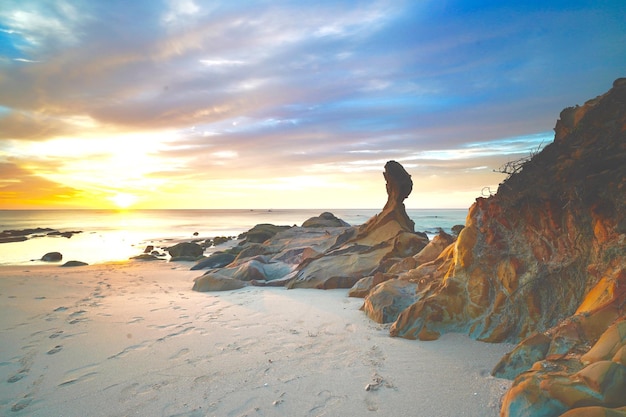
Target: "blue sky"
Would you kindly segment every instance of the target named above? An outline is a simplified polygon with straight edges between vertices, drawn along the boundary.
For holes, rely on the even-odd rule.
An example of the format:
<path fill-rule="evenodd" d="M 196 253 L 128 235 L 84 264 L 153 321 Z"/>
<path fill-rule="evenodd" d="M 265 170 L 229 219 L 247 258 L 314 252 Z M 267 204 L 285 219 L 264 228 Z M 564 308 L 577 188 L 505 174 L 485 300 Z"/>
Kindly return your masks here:
<path fill-rule="evenodd" d="M 412 175 L 415 190 L 406 202 L 408 207 L 467 207 L 489 187 L 493 191 L 505 177 L 493 170 L 550 142 L 559 111 L 604 93 L 626 68 L 626 1 L 609 1 L 315 1 L 47 1 L 11 0 L 0 3 L 0 207 L 108 207 L 122 194 L 137 207 L 200 208 L 382 207 L 386 199 L 382 170 L 386 160 L 399 160 Z"/>

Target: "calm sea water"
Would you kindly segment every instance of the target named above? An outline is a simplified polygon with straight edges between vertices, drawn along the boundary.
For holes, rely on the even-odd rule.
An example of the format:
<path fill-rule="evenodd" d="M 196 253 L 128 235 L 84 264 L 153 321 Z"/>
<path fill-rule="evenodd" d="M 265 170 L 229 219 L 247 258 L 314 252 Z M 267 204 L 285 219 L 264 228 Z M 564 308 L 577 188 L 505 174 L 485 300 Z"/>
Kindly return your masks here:
<path fill-rule="evenodd" d="M 59 237 L 44 237 L 32 238 L 26 241 L 0 244 L 0 265 L 25 264 L 40 264 L 39 260 L 46 252 L 57 251 L 63 253 L 63 261 L 78 260 L 89 263 L 123 260 L 141 253 L 147 245 L 161 246 L 182 239 L 202 239 L 220 236 L 236 236 L 260 223 L 269 223 L 279 225 L 300 225 L 309 218 L 320 214 L 322 210 L 132 210 L 126 211 L 104 210 L 0 210 L 0 230 L 17 230 L 42 227 L 65 231 L 83 231 L 69 238 Z M 425 232 L 432 236 L 441 228 L 447 232 L 455 225 L 465 223 L 467 209 L 408 209 L 407 213 L 415 223 L 415 230 Z M 375 209 L 337 209 L 330 212 L 352 225 L 361 225 L 381 210 Z"/>

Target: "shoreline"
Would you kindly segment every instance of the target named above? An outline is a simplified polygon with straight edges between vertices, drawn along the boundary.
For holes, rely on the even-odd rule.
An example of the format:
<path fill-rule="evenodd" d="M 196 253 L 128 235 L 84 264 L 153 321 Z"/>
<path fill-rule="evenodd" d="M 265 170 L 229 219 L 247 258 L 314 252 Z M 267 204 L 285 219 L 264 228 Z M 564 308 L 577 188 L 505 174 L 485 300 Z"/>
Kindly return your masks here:
<path fill-rule="evenodd" d="M 499 359 L 512 345 L 489 345 L 458 334 L 444 335 L 439 341 L 421 342 L 389 337 L 388 327 L 370 321 L 360 309 L 363 300 L 347 297 L 347 290 L 318 290 L 248 287 L 218 294 L 191 292 L 192 282 L 202 271 L 190 271 L 186 263 L 123 261 L 72 268 L 43 265 L 1 266 L 0 295 L 2 341 L 0 352 L 0 414 L 39 416 L 52 414 L 75 415 L 126 415 L 138 412 L 144 415 L 277 415 L 361 415 L 371 412 L 390 416 L 413 415 L 472 416 L 498 416 L 500 399 L 511 383 L 488 375 Z"/>

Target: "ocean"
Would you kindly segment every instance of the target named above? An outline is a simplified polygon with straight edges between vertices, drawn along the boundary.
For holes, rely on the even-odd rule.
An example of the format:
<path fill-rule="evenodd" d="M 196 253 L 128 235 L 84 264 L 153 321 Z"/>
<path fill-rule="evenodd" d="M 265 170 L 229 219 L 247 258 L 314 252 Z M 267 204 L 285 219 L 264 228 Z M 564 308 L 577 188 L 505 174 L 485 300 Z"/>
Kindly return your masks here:
<path fill-rule="evenodd" d="M 219 236 L 235 237 L 261 223 L 280 225 L 300 225 L 307 219 L 328 211 L 352 225 L 361 225 L 381 210 L 379 209 L 347 209 L 325 210 L 314 209 L 240 210 L 154 210 L 0 210 L 0 231 L 36 228 L 51 228 L 62 232 L 71 231 L 81 231 L 70 238 L 55 236 L 34 237 L 22 242 L 0 243 L 0 265 L 19 265 L 42 264 L 39 260 L 45 253 L 55 251 L 63 254 L 63 261 L 78 260 L 89 264 L 124 260 L 142 253 L 147 245 L 158 247 L 173 245 L 176 241 L 213 238 Z M 434 236 L 440 228 L 449 233 L 454 225 L 464 224 L 468 209 L 407 209 L 407 214 L 415 223 L 415 230 Z"/>

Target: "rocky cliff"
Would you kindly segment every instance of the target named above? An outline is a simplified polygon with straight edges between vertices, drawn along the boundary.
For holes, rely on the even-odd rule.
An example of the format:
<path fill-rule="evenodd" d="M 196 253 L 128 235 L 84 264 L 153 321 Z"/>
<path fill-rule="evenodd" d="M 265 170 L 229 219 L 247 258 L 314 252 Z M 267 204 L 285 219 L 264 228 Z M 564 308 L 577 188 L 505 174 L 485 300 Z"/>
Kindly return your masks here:
<path fill-rule="evenodd" d="M 512 378 L 521 373 L 505 400 L 502 416 L 558 416 L 570 409 L 585 406 L 626 406 L 626 371 L 623 347 L 620 356 L 616 353 L 626 342 L 625 312 L 626 308 L 626 79 L 618 79 L 609 92 L 580 106 L 564 109 L 556 125 L 554 142 L 527 161 L 509 165 L 511 175 L 500 186 L 496 195 L 478 199 L 470 209 L 465 227 L 454 244 L 444 250 L 437 259 L 417 266 L 398 277 L 403 284 L 391 281 L 379 284 L 365 301 L 364 309 L 374 320 L 384 316 L 381 312 L 390 305 L 410 304 L 398 314 L 391 328 L 391 335 L 409 338 L 432 339 L 444 332 L 465 332 L 474 338 L 490 342 L 523 342 L 494 369 L 496 375 Z M 604 354 L 580 359 L 610 326 L 618 326 L 610 346 L 604 348 Z"/>

